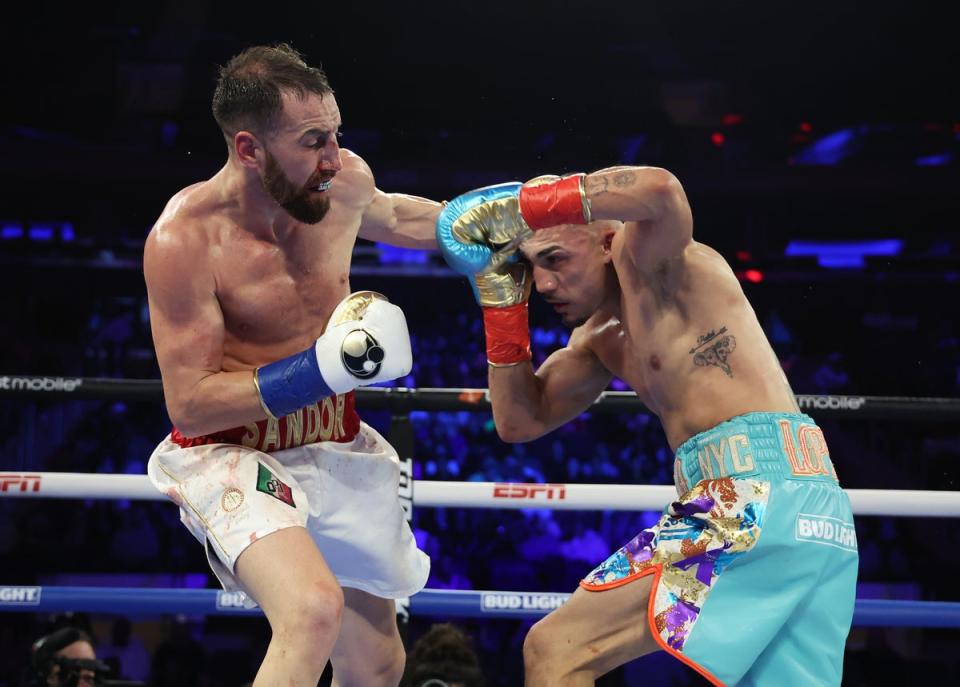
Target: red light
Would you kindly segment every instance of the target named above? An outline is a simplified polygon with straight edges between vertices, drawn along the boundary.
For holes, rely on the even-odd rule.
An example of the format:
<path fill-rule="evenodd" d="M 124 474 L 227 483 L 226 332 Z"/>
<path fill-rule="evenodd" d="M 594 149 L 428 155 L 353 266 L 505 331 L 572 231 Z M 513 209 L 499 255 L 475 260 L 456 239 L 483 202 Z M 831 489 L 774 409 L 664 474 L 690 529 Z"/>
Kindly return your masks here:
<path fill-rule="evenodd" d="M 761 283 L 764 279 L 764 274 L 760 270 L 752 269 L 748 269 L 743 273 L 746 280 L 752 283 Z"/>
<path fill-rule="evenodd" d="M 960 134 L 960 122 L 956 123 L 954 123 L 953 128 L 953 133 L 956 134 Z"/>
<path fill-rule="evenodd" d="M 744 123 L 744 118 L 742 115 L 733 113 L 723 114 L 721 121 L 722 125 L 727 126 L 735 126 Z"/>
<path fill-rule="evenodd" d="M 809 133 L 812 132 L 812 125 L 808 122 L 801 122 L 800 126 L 800 130 L 805 133 Z"/>
<path fill-rule="evenodd" d="M 751 260 L 752 256 L 750 252 L 746 250 L 738 250 L 736 253 L 736 258 L 741 261 L 746 261 Z"/>
<path fill-rule="evenodd" d="M 719 132 L 715 132 L 711 134 L 711 140 L 714 145 L 719 147 L 723 145 L 725 141 L 725 137 L 723 133 Z"/>

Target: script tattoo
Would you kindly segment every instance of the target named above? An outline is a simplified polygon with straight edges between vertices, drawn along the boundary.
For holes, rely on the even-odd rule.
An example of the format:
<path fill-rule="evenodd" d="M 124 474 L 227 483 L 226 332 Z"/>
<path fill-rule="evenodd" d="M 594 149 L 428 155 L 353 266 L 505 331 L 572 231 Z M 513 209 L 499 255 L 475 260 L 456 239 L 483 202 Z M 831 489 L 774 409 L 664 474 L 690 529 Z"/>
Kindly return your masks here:
<path fill-rule="evenodd" d="M 712 330 L 698 337 L 696 346 L 689 351 L 696 366 L 717 366 L 729 377 L 733 377 L 731 366 L 728 361 L 731 353 L 736 349 L 736 340 L 734 336 L 727 333 L 727 329 L 724 325 L 719 331 Z"/>
<path fill-rule="evenodd" d="M 588 177 L 586 180 L 586 191 L 590 194 L 599 195 L 607 192 L 608 188 L 608 181 L 606 177 L 592 178 Z"/>
<path fill-rule="evenodd" d="M 620 187 L 630 186 L 635 180 L 635 174 L 632 172 L 626 171 L 628 172 L 620 172 L 614 175 L 613 180 L 615 186 Z"/>

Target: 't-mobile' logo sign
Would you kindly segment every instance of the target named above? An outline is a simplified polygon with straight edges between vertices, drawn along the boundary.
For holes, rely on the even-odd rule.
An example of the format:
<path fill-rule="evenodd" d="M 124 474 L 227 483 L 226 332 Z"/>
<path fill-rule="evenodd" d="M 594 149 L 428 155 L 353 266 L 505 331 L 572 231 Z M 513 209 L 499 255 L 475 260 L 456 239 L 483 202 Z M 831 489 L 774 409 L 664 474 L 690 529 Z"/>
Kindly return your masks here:
<path fill-rule="evenodd" d="M 38 586 L 0 586 L 0 605 L 13 606 L 34 606 L 39 605 L 41 597 L 42 588 Z"/>
<path fill-rule="evenodd" d="M 14 377 L 2 376 L 0 380 L 0 389 L 4 390 L 43 391 L 61 391 L 72 392 L 82 385 L 84 381 L 80 378 L 48 377 Z"/>
<path fill-rule="evenodd" d="M 796 399 L 801 409 L 829 410 L 843 409 L 844 410 L 859 410 L 867 400 L 863 397 L 849 396 L 830 396 L 808 395 L 797 395 Z"/>
<path fill-rule="evenodd" d="M 494 483 L 493 498 L 537 500 L 539 496 L 544 500 L 565 500 L 566 494 L 566 484 L 535 484 L 513 483 Z"/>

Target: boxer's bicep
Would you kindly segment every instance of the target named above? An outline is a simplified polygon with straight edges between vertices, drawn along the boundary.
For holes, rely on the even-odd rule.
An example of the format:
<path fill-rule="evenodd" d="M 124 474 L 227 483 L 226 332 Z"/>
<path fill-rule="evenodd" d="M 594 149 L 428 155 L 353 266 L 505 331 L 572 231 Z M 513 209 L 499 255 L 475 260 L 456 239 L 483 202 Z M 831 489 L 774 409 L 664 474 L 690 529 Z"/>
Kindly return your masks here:
<path fill-rule="evenodd" d="M 385 193 L 377 189 L 362 218 L 359 234 L 361 238 L 407 248 L 436 249 L 436 221 L 441 209 L 440 203 L 420 197 L 403 194 Z"/>
<path fill-rule="evenodd" d="M 594 220 L 616 220 L 624 222 L 622 247 L 642 269 L 647 269 L 681 253 L 692 240 L 693 223 L 691 210 L 684 189 L 675 176 L 666 170 L 653 167 L 616 167 L 591 174 L 586 178 L 585 187 L 592 206 Z"/>
<path fill-rule="evenodd" d="M 624 223 L 623 247 L 642 270 L 647 271 L 653 269 L 664 261 L 679 256 L 692 241 L 692 214 L 682 189 L 677 186 L 673 196 L 665 201 L 662 215 L 653 221 L 639 222 L 628 222 Z"/>

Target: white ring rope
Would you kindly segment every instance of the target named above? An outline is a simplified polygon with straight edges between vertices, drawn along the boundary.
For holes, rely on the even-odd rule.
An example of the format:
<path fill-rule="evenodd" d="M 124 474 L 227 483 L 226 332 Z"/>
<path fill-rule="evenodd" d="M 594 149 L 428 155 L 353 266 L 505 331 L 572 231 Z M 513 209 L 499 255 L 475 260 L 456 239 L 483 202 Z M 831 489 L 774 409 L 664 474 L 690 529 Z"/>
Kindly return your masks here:
<path fill-rule="evenodd" d="M 496 509 L 547 508 L 557 510 L 620 510 L 624 511 L 661 510 L 678 496 L 671 485 L 560 484 L 468 482 L 418 480 L 413 483 L 413 504 L 417 507 L 491 508 Z M 34 472 L 30 473 L 0 472 L 0 497 L 35 498 L 162 500 L 167 500 L 166 496 L 156 490 L 145 475 Z M 847 489 L 855 515 L 917 517 L 960 517 L 960 491 L 885 490 L 875 489 Z"/>

